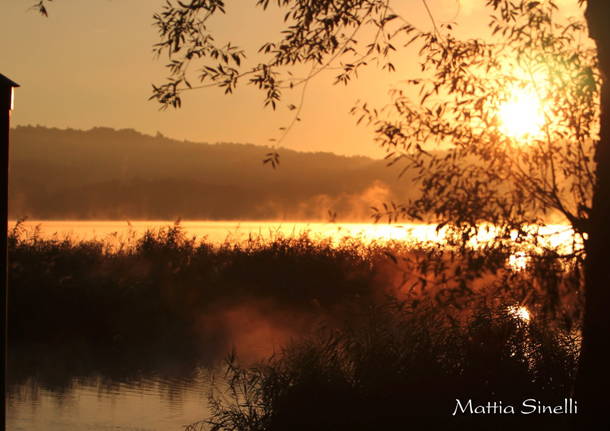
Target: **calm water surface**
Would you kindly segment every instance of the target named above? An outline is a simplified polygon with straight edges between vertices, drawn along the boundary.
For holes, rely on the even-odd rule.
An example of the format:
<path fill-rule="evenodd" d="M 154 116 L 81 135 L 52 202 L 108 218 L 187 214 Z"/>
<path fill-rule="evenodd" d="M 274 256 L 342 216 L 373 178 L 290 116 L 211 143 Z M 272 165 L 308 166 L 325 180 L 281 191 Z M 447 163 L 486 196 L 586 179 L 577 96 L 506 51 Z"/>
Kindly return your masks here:
<path fill-rule="evenodd" d="M 443 234 L 436 231 L 436 225 L 424 224 L 346 223 L 233 221 L 183 221 L 179 224 L 187 234 L 217 244 L 228 242 L 234 243 L 244 242 L 251 238 L 269 239 L 279 236 L 299 236 L 306 233 L 313 239 L 330 240 L 336 243 L 347 237 L 356 238 L 366 243 L 375 242 L 385 242 L 391 240 L 412 242 L 410 243 L 443 241 Z M 174 225 L 174 221 L 44 221 L 32 220 L 22 224 L 25 230 L 31 232 L 37 230 L 42 237 L 60 239 L 68 236 L 77 240 L 104 240 L 110 243 L 119 244 L 138 237 L 148 230 L 168 227 Z M 581 247 L 580 241 L 574 237 L 572 229 L 567 225 L 546 225 L 541 232 L 541 244 L 559 249 L 562 253 L 571 253 L 573 249 Z M 477 238 L 479 242 L 484 242 L 491 235 L 483 230 Z M 10 221 L 9 228 L 15 226 L 15 221 Z"/>
<path fill-rule="evenodd" d="M 7 405 L 7 429 L 12 431 L 109 430 L 129 430 L 133 431 L 156 430 L 181 430 L 184 425 L 200 420 L 207 416 L 207 390 L 208 386 L 207 371 L 202 371 L 189 379 L 171 378 L 156 376 L 130 381 L 110 380 L 106 378 L 90 378 L 82 380 L 75 378 L 69 386 L 60 388 L 41 383 L 34 377 L 19 385 L 9 385 Z"/>
<path fill-rule="evenodd" d="M 439 238 L 433 225 L 400 224 L 342 223 L 294 222 L 228 221 L 181 221 L 180 225 L 186 233 L 209 240 L 214 243 L 246 241 L 249 237 L 271 238 L 278 235 L 297 236 L 306 233 L 317 239 L 330 238 L 337 241 L 345 237 L 357 237 L 365 241 L 380 240 L 435 240 Z M 76 239 L 90 239 L 119 240 L 137 237 L 149 229 L 172 226 L 174 221 L 47 221 L 29 220 L 23 225 L 29 232 L 39 227 L 41 235 L 46 238 L 56 237 L 61 238 L 68 235 Z M 14 226 L 15 222 L 11 221 L 9 227 Z"/>

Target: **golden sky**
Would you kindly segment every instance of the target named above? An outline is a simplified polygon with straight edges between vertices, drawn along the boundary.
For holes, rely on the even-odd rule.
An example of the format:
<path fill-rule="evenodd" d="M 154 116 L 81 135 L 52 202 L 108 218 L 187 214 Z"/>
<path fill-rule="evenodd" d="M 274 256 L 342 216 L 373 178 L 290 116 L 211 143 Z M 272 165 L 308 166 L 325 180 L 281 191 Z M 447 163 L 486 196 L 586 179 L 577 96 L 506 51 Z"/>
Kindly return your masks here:
<path fill-rule="evenodd" d="M 161 83 L 165 74 L 163 58 L 155 61 L 151 47 L 157 41 L 151 15 L 164 3 L 160 0 L 58 0 L 50 3 L 50 18 L 44 18 L 28 8 L 35 0 L 3 0 L 0 24 L 5 36 L 0 41 L 2 56 L 0 72 L 22 85 L 17 91 L 12 125 L 38 124 L 51 127 L 85 129 L 97 126 L 134 129 L 149 134 L 160 132 L 172 138 L 206 142 L 234 142 L 268 144 L 269 138 L 278 137 L 278 129 L 290 121 L 291 113 L 285 106 L 296 101 L 301 93 L 287 94 L 277 112 L 263 108 L 263 94 L 243 84 L 234 95 L 226 96 L 218 89 L 194 91 L 185 95 L 182 109 L 159 111 L 157 102 L 147 100 L 151 93 L 151 83 Z M 300 122 L 283 142 L 283 146 L 302 151 L 331 151 L 340 154 L 378 156 L 384 155 L 373 141 L 371 130 L 355 124 L 355 118 L 348 113 L 356 100 L 368 100 L 377 105 L 387 102 L 387 93 L 391 86 L 416 75 L 418 60 L 414 52 L 406 51 L 396 58 L 397 72 L 390 74 L 370 68 L 349 86 L 332 86 L 333 74 L 329 72 L 320 74 L 308 87 Z M 263 41 L 277 39 L 279 15 L 273 12 L 263 13 L 254 8 L 255 0 L 228 1 L 227 16 L 212 23 L 218 40 L 231 40 L 246 49 L 249 58 L 256 60 L 255 52 Z M 482 7 L 484 0 L 427 0 L 439 23 L 456 17 L 461 35 L 483 35 L 489 12 Z M 431 27 L 422 0 L 402 0 L 402 14 L 421 28 Z M 579 15 L 575 0 L 556 0 L 567 16 Z"/>

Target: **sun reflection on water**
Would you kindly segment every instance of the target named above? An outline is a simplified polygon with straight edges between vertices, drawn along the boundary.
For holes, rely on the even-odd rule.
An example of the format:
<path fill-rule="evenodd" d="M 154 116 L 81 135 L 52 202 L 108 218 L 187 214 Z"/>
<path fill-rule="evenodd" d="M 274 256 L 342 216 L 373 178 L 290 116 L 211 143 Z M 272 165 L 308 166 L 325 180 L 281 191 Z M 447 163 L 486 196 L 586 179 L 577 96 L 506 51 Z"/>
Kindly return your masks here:
<path fill-rule="evenodd" d="M 439 229 L 433 224 L 331 223 L 312 222 L 210 221 L 182 221 L 180 225 L 186 235 L 204 239 L 212 244 L 235 243 L 243 243 L 254 240 L 268 241 L 280 237 L 297 237 L 305 235 L 314 240 L 322 240 L 337 244 L 346 239 L 355 239 L 365 244 L 378 243 L 382 244 L 394 241 L 417 245 L 432 245 L 446 243 L 449 233 L 447 228 Z M 38 236 L 42 238 L 63 238 L 68 236 L 75 240 L 89 240 L 93 239 L 121 243 L 140 236 L 149 229 L 166 228 L 174 223 L 169 221 L 28 221 L 25 225 L 25 230 L 32 232 L 38 227 Z M 510 239 L 521 249 L 509 258 L 509 265 L 516 269 L 525 269 L 532 253 L 539 253 L 544 248 L 550 248 L 564 254 L 568 254 L 582 248 L 582 242 L 568 225 L 547 225 L 525 233 L 512 232 Z M 491 242 L 498 232 L 493 226 L 482 226 L 466 245 L 473 247 L 482 247 Z M 538 243 L 532 244 L 522 240 L 524 236 L 536 237 Z M 13 220 L 9 225 L 9 230 L 16 224 Z"/>

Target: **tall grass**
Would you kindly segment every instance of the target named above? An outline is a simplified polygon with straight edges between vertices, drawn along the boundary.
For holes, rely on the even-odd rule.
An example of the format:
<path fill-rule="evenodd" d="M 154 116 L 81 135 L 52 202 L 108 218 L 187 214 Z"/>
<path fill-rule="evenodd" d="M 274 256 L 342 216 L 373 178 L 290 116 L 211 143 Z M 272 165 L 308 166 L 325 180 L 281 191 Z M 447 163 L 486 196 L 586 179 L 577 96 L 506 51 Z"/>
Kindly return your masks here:
<path fill-rule="evenodd" d="M 555 405 L 572 396 L 578 356 L 578 339 L 574 332 L 559 329 L 550 322 L 536 318 L 526 322 L 506 308 L 492 308 L 479 301 L 467 318 L 459 324 L 437 308 L 438 304 L 421 304 L 414 310 L 394 301 L 370 309 L 340 327 L 319 329 L 315 334 L 288 345 L 279 353 L 255 367 L 241 367 L 235 357 L 229 357 L 225 367 L 226 377 L 210 397 L 212 417 L 187 427 L 185 431 L 322 430 L 382 430 L 415 429 L 437 430 L 496 429 L 569 429 L 569 418 L 564 416 L 453 415 L 458 398 L 465 404 L 469 398 L 476 404 L 498 401 L 519 409 L 525 399 L 532 398 Z"/>
<path fill-rule="evenodd" d="M 219 246 L 187 236 L 179 224 L 147 232 L 140 237 L 133 236 L 118 244 L 103 240 L 77 241 L 69 237 L 45 239 L 38 232 L 18 223 L 9 236 L 9 341 L 14 364 L 31 369 L 43 369 L 53 362 L 47 359 L 55 352 L 61 352 L 68 360 L 56 361 L 53 367 L 65 367 L 67 373 L 86 367 L 98 369 L 106 364 L 133 364 L 137 368 L 148 366 L 155 368 L 157 359 L 190 358 L 210 363 L 224 356 L 231 346 L 227 344 L 228 328 L 225 316 L 217 317 L 225 310 L 254 303 L 265 308 L 264 313 L 280 313 L 312 320 L 323 314 L 330 315 L 352 300 L 366 300 L 377 294 L 371 256 L 380 252 L 353 241 L 346 241 L 338 246 L 312 240 L 306 235 L 294 238 L 276 236 L 271 242 L 255 236 L 240 245 L 227 242 Z"/>
<path fill-rule="evenodd" d="M 214 363 L 251 335 L 255 344 L 267 342 L 268 333 L 254 330 L 265 320 L 280 336 L 282 347 L 255 367 L 232 356 L 227 364 L 227 378 L 211 399 L 213 416 L 189 429 L 236 430 L 372 430 L 416 428 L 414 418 L 423 418 L 446 429 L 485 428 L 486 420 L 470 422 L 468 417 L 451 417 L 456 398 L 519 404 L 526 397 L 555 402 L 571 395 L 578 351 L 579 293 L 579 265 L 562 262 L 551 253 L 532 257 L 523 269 L 509 266 L 512 250 L 487 247 L 465 250 L 419 244 L 390 243 L 366 245 L 352 238 L 338 243 L 312 240 L 309 236 L 265 238 L 253 237 L 242 243 L 213 244 L 187 236 L 178 223 L 116 244 L 105 241 L 76 241 L 68 237 L 48 239 L 18 223 L 9 236 L 9 377 L 19 382 L 35 371 L 40 378 L 100 372 L 111 375 L 156 369 L 160 363 Z M 526 322 L 513 312 L 524 305 L 532 317 Z"/>

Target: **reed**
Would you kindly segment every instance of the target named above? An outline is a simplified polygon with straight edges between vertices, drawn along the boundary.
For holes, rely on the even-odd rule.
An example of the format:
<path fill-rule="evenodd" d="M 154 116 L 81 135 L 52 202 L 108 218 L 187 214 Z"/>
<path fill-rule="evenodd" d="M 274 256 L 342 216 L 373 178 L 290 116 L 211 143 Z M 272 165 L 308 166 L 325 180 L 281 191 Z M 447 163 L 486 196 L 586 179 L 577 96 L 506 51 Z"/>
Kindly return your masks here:
<path fill-rule="evenodd" d="M 458 250 L 438 245 L 362 242 L 349 237 L 337 244 L 308 236 L 263 238 L 254 236 L 239 244 L 228 241 L 220 245 L 186 235 L 179 223 L 119 241 L 77 241 L 68 237 L 44 239 L 36 229 L 28 229 L 20 222 L 9 234 L 10 301 L 9 314 L 9 378 L 21 382 L 32 374 L 67 381 L 75 375 L 117 374 L 159 369 L 160 364 L 214 364 L 240 345 L 234 340 L 264 319 L 283 335 L 281 346 L 246 362 L 243 355 L 230 356 L 226 369 L 228 378 L 212 396 L 213 416 L 189 428 L 218 430 L 379 429 L 404 428 L 411 418 L 433 418 L 446 429 L 459 429 L 469 418 L 446 419 L 457 397 L 519 403 L 523 397 L 553 400 L 571 395 L 579 344 L 579 265 L 561 261 L 551 252 L 532 257 L 524 267 L 510 267 L 513 250 L 493 248 Z M 528 322 L 515 311 L 527 306 Z"/>
<path fill-rule="evenodd" d="M 458 324 L 434 304 L 421 304 L 415 310 L 391 300 L 385 304 L 373 307 L 340 327 L 322 328 L 310 336 L 288 345 L 279 353 L 255 366 L 243 367 L 235 356 L 230 356 L 225 365 L 225 377 L 210 395 L 211 417 L 186 427 L 186 431 L 315 430 L 473 429 L 478 430 L 501 429 L 569 429 L 569 416 L 519 416 L 523 400 L 536 399 L 548 404 L 563 404 L 563 398 L 572 397 L 578 357 L 578 334 L 559 329 L 553 323 L 535 317 L 527 322 L 506 308 L 491 308 L 480 302 L 471 312 L 469 318 Z M 486 415 L 454 414 L 457 398 L 464 404 L 471 398 L 476 405 L 494 402 L 515 406 L 516 415 L 506 414 Z"/>

